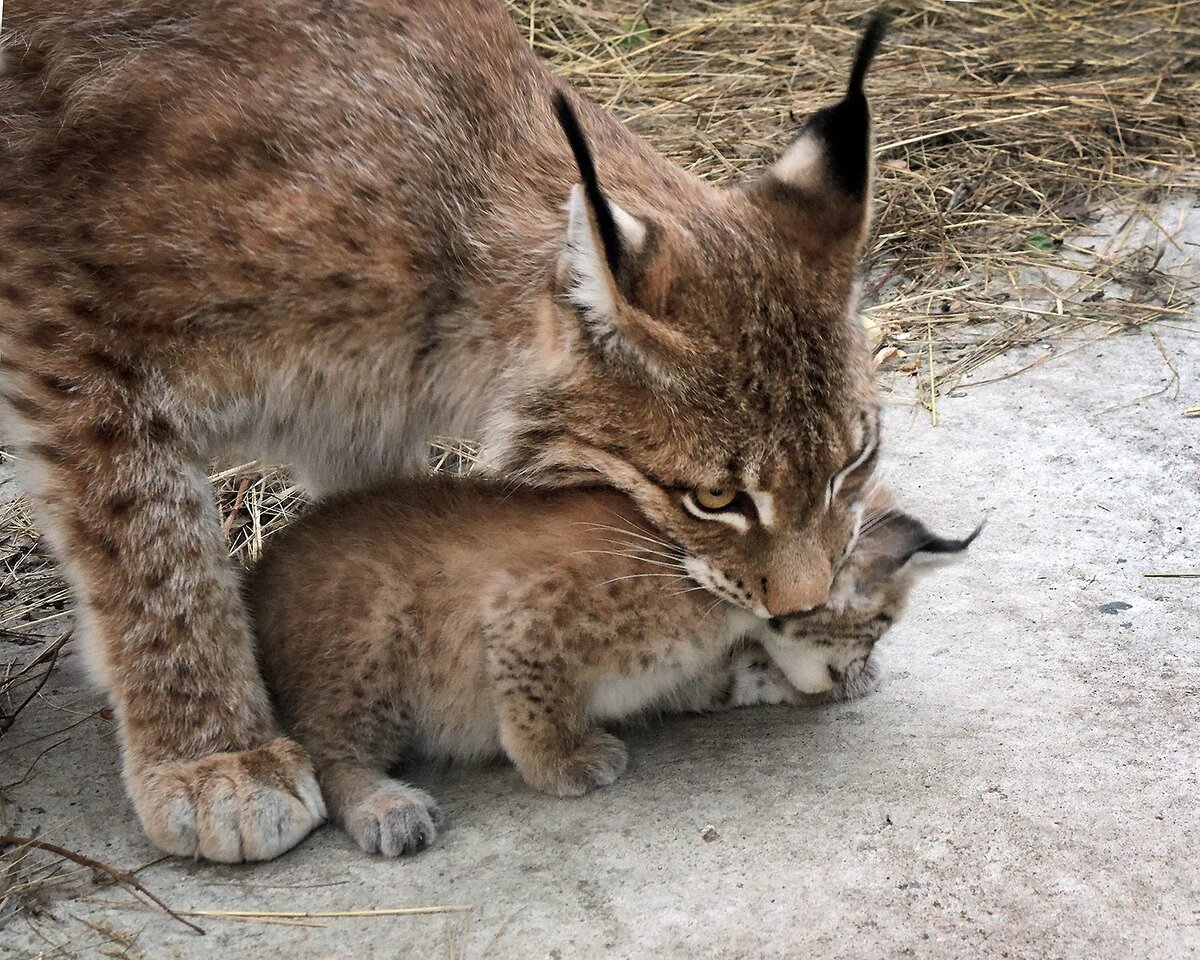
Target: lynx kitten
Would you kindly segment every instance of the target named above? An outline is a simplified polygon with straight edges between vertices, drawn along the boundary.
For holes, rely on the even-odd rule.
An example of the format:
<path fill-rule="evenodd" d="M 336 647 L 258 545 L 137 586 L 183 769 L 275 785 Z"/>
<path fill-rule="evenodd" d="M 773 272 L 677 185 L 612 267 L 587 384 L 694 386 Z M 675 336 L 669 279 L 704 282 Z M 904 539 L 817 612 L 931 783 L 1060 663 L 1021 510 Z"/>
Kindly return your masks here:
<path fill-rule="evenodd" d="M 514 492 L 480 481 L 413 482 L 331 500 L 276 537 L 250 581 L 262 668 L 287 726 L 312 757 L 331 814 L 365 850 L 395 856 L 431 843 L 441 820 L 431 796 L 388 775 L 389 769 L 414 753 L 467 759 L 505 753 L 533 788 L 569 797 L 613 782 L 627 765 L 625 745 L 597 725 L 651 710 L 707 709 L 766 701 L 795 701 L 797 692 L 859 694 L 869 685 L 871 647 L 899 613 L 910 583 L 901 569 L 917 551 L 957 552 L 970 541 L 944 541 L 889 505 L 881 491 L 869 496 L 849 545 L 838 559 L 828 604 L 800 616 L 764 620 L 753 612 L 758 603 L 743 580 L 715 576 L 681 544 L 647 526 L 629 497 L 603 488 Z M 758 642 L 774 664 L 765 670 Z"/>

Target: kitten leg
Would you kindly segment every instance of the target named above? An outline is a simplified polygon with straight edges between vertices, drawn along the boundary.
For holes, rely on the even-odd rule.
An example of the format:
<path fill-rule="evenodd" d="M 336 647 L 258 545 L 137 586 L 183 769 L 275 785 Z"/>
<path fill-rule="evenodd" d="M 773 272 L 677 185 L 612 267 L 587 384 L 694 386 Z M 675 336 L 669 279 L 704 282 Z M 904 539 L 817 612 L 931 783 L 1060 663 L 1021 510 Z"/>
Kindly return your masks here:
<path fill-rule="evenodd" d="M 306 752 L 280 735 L 255 662 L 247 617 L 227 554 L 209 486 L 197 454 L 166 406 L 138 392 L 136 360 L 97 351 L 83 358 L 42 354 L 41 378 L 15 376 L 4 385 L 21 417 L 23 458 L 32 471 L 35 505 L 74 590 L 84 650 L 109 694 L 120 726 L 125 783 L 147 836 L 166 853 L 226 862 L 269 859 L 292 847 L 324 819 L 324 806 Z"/>
<path fill-rule="evenodd" d="M 404 759 L 414 739 L 414 721 L 401 702 L 400 684 L 370 647 L 343 646 L 336 669 L 309 669 L 294 662 L 311 641 L 321 644 L 320 636 L 301 633 L 312 624 L 281 624 L 276 616 L 264 615 L 260 606 L 258 620 L 265 647 L 263 669 L 289 729 L 310 750 L 331 816 L 365 852 L 392 857 L 414 853 L 433 843 L 445 821 L 435 799 L 426 792 L 387 776 L 387 770 Z M 280 642 L 279 632 L 291 627 L 290 644 Z"/>
<path fill-rule="evenodd" d="M 494 647 L 489 651 L 502 747 L 524 778 L 534 788 L 559 796 L 579 796 L 595 788 L 610 785 L 625 771 L 628 760 L 625 744 L 610 733 L 588 728 L 577 690 L 572 687 L 560 658 L 542 661 Z"/>
<path fill-rule="evenodd" d="M 433 797 L 424 791 L 387 776 L 383 770 L 357 761 L 345 760 L 321 766 L 319 775 L 331 815 L 365 852 L 391 857 L 415 853 L 433 843 L 444 822 L 444 817 Z"/>

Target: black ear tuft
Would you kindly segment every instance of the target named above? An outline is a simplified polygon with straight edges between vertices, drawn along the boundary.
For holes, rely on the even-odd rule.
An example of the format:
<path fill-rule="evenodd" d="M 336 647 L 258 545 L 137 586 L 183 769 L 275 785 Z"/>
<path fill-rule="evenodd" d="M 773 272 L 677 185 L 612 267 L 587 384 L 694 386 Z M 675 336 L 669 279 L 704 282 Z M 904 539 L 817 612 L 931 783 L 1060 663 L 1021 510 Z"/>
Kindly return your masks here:
<path fill-rule="evenodd" d="M 814 136 L 825 145 L 829 172 L 837 185 L 854 200 L 864 199 L 869 177 L 870 161 L 870 113 L 862 84 L 887 29 L 888 18 L 882 13 L 873 16 L 866 27 L 855 56 L 846 93 L 842 100 L 813 114 L 801 136 Z"/>
<path fill-rule="evenodd" d="M 919 553 L 945 554 L 959 553 L 966 550 L 982 530 L 983 522 L 967 537 L 960 539 L 943 538 L 933 533 L 918 519 L 900 511 L 896 510 L 870 528 L 860 541 L 861 547 L 870 559 L 870 565 L 877 575 L 889 575 L 900 568 Z"/>
<path fill-rule="evenodd" d="M 967 537 L 960 539 L 954 539 L 944 538 L 925 531 L 927 538 L 924 544 L 914 552 L 919 553 L 945 554 L 962 552 L 970 546 L 984 528 L 986 520 L 981 522 Z"/>
<path fill-rule="evenodd" d="M 856 95 L 863 95 L 863 84 L 866 74 L 876 55 L 887 30 L 891 17 L 887 12 L 881 11 L 874 14 L 868 21 L 856 53 L 847 89 L 847 96 Z"/>
<path fill-rule="evenodd" d="M 560 124 L 573 153 L 579 172 L 585 196 L 594 218 L 609 269 L 614 278 L 619 276 L 623 252 L 620 235 L 608 202 L 600 188 L 591 151 L 575 112 L 566 95 L 559 89 L 554 95 L 553 103 Z"/>

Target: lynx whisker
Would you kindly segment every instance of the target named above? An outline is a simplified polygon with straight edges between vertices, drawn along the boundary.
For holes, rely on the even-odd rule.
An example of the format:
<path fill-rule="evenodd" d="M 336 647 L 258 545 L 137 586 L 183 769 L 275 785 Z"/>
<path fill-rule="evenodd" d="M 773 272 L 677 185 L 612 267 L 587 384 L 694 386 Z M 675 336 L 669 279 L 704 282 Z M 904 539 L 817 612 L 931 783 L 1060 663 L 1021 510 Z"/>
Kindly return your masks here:
<path fill-rule="evenodd" d="M 681 570 L 684 568 L 678 563 L 668 563 L 617 551 L 603 550 L 582 550 L 571 553 L 570 556 L 576 556 L 584 554 L 596 554 L 620 557 L 648 564 L 649 565 Z"/>
<path fill-rule="evenodd" d="M 724 602 L 728 602 L 726 598 L 718 596 L 706 609 L 701 617 L 701 622 L 707 619 L 720 604 Z"/>
<path fill-rule="evenodd" d="M 866 516 L 862 522 L 859 531 L 860 537 L 866 534 L 895 515 L 894 509 L 874 510 Z"/>
<path fill-rule="evenodd" d="M 602 581 L 600 585 L 603 586 L 622 581 L 640 578 L 669 578 L 681 580 L 689 579 L 686 575 L 678 574 L 656 573 L 643 573 L 641 574 L 631 574 Z"/>
<path fill-rule="evenodd" d="M 710 588 L 700 585 L 698 585 L 676 591 L 668 595 L 671 596 L 679 596 L 684 594 L 703 590 L 706 591 Z"/>
<path fill-rule="evenodd" d="M 680 561 L 683 556 L 682 551 L 667 552 L 654 549 L 649 547 L 645 547 L 632 543 L 613 540 L 603 540 L 604 543 L 619 547 L 626 547 L 631 550 L 650 555 L 664 558 L 669 560 Z"/>
<path fill-rule="evenodd" d="M 625 529 L 608 525 L 585 521 L 577 521 L 571 525 L 580 525 L 589 527 L 595 529 L 599 529 L 637 538 L 667 548 L 672 548 L 674 545 L 659 538 L 655 538 L 651 536 L 644 536 Z"/>

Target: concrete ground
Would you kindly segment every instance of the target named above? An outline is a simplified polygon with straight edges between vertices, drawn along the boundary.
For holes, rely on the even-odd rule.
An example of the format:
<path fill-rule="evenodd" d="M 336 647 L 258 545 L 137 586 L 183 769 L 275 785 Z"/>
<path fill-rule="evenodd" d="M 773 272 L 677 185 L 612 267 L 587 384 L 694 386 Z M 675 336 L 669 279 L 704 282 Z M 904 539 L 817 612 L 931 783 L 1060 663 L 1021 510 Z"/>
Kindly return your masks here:
<path fill-rule="evenodd" d="M 413 777 L 439 797 L 451 825 L 432 850 L 401 862 L 366 857 L 334 829 L 323 830 L 277 862 L 239 867 L 161 861 L 138 877 L 175 909 L 342 910 L 450 905 L 471 906 L 465 934 L 461 915 L 320 919 L 310 927 L 203 918 L 207 936 L 197 936 L 158 912 L 134 908 L 124 892 L 79 878 L 76 898 L 50 900 L 41 916 L 13 915 L 0 932 L 2 956 L 53 955 L 39 934 L 86 956 L 92 947 L 149 957 L 428 958 L 848 957 L 1180 958 L 1200 954 L 1200 740 L 1200 580 L 1146 575 L 1200 571 L 1200 421 L 1182 415 L 1200 399 L 1200 328 L 1163 324 L 1154 330 L 1082 345 L 1016 377 L 956 391 L 939 402 L 937 427 L 913 400 L 911 379 L 894 379 L 886 401 L 888 449 L 903 502 L 941 531 L 960 535 L 986 513 L 990 523 L 965 562 L 939 571 L 916 592 L 909 616 L 884 640 L 885 680 L 879 692 L 859 702 L 809 710 L 773 708 L 657 722 L 629 734 L 633 763 L 619 784 L 577 801 L 533 794 L 510 768 L 424 770 Z M 126 869 L 155 860 L 121 791 L 111 724 L 93 715 L 65 734 L 48 736 L 103 705 L 86 687 L 72 657 L 1 747 L 2 781 L 16 780 L 39 750 L 68 735 L 27 784 L 12 789 L 5 818 L 17 833 L 40 827 L 47 838 Z M 991 378 L 1045 356 L 1044 346 L 1017 352 L 983 371 Z"/>

